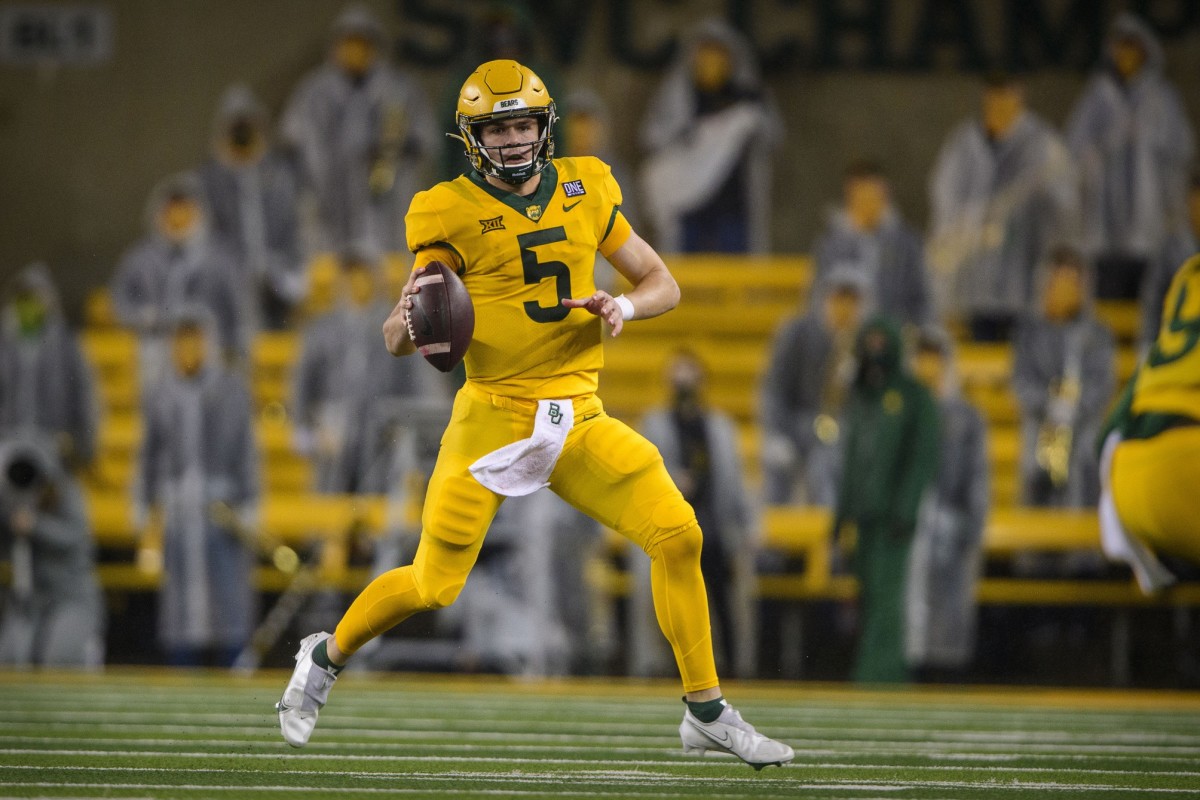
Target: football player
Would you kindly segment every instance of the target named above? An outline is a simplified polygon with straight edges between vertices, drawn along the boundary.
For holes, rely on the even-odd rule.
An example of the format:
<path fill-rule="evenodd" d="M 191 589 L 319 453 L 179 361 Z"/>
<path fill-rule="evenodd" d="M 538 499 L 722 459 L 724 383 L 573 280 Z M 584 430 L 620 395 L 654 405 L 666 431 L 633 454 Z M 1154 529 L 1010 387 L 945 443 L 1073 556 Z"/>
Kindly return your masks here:
<path fill-rule="evenodd" d="M 472 298 L 477 323 L 465 363 L 468 380 L 457 396 L 426 496 L 420 541 L 413 563 L 380 575 L 353 602 L 333 634 L 315 633 L 301 643 L 295 671 L 277 708 L 284 737 L 294 747 L 306 744 L 339 670 L 361 646 L 416 612 L 450 605 L 464 586 L 490 523 L 505 496 L 526 494 L 546 485 L 577 508 L 636 542 L 652 559 L 651 579 L 656 615 L 681 671 L 686 705 L 680 731 L 685 753 L 730 752 L 756 768 L 791 761 L 793 748 L 756 732 L 722 696 L 714 663 L 706 594 L 700 568 L 701 534 L 694 512 L 672 481 L 656 448 L 627 425 L 607 415 L 596 393 L 602 358 L 602 322 L 615 337 L 629 321 L 662 315 L 678 303 L 679 288 L 659 255 L 632 230 L 620 211 L 622 194 L 607 165 L 593 157 L 554 159 L 555 103 L 537 74 L 513 60 L 484 62 L 463 84 L 457 107 L 457 126 L 472 170 L 414 196 L 406 220 L 407 244 L 416 255 L 413 272 L 383 329 L 388 350 L 398 356 L 415 351 L 405 320 L 426 265 L 441 261 L 459 273 Z M 598 250 L 634 287 L 617 298 L 595 287 L 593 271 Z"/>
<path fill-rule="evenodd" d="M 1101 502 L 1101 528 L 1103 544 L 1110 557 L 1130 563 L 1143 590 L 1153 592 L 1174 583 L 1175 578 L 1156 557 L 1163 554 L 1200 566 L 1200 518 L 1196 513 L 1196 497 L 1200 487 L 1200 337 L 1200 254 L 1182 264 L 1168 290 L 1157 338 L 1108 419 L 1101 460 L 1101 478 L 1104 484 Z"/>

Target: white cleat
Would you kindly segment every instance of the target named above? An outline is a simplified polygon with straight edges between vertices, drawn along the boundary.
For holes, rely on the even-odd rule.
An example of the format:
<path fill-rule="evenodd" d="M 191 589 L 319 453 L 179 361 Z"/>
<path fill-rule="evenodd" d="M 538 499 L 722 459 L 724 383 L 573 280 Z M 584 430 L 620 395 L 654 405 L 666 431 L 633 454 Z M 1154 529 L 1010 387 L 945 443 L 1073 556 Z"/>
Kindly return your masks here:
<path fill-rule="evenodd" d="M 736 756 L 757 770 L 769 765 L 781 766 L 795 757 L 792 747 L 758 733 L 753 726 L 743 720 L 739 712 L 727 704 L 718 719 L 710 723 L 701 722 L 687 709 L 679 729 L 685 754 L 702 756 L 708 751 L 725 752 Z"/>
<path fill-rule="evenodd" d="M 308 741 L 315 727 L 320 709 L 325 705 L 331 688 L 337 678 L 334 673 L 315 664 L 310 654 L 318 643 L 331 637 L 330 633 L 321 632 L 305 637 L 295 657 L 297 664 L 281 699 L 276 705 L 282 734 L 285 740 L 294 747 L 303 747 Z"/>

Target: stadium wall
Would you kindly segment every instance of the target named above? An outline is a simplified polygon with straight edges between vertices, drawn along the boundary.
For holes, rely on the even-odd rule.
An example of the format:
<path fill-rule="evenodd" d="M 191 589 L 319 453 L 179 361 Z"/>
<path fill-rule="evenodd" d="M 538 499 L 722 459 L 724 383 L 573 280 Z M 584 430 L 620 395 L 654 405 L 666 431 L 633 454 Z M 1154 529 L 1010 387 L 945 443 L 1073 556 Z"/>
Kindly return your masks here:
<path fill-rule="evenodd" d="M 596 87 L 611 104 L 621 156 L 636 164 L 636 130 L 672 45 L 689 20 L 718 13 L 746 28 L 767 65 L 768 79 L 782 110 L 789 135 L 777 155 L 773 228 L 777 251 L 805 252 L 839 188 L 841 168 L 851 158 L 866 155 L 880 159 L 892 174 L 899 206 L 915 223 L 925 223 L 927 175 L 946 131 L 975 108 L 979 71 L 992 65 L 1026 71 L 1031 106 L 1057 124 L 1063 121 L 1084 83 L 1108 18 L 1126 7 L 1149 15 L 1164 35 L 1169 75 L 1179 85 L 1194 123 L 1200 123 L 1200 4 L 1189 0 L 754 0 L 607 0 L 591 3 L 536 1 L 540 58 L 554 63 L 560 84 Z M 179 4 L 114 0 L 92 4 L 24 3 L 22 9 L 86 8 L 109 22 L 107 50 L 90 62 L 73 64 L 38 58 L 0 57 L 0 280 L 35 258 L 48 261 L 61 282 L 68 308 L 76 314 L 87 289 L 107 281 L 120 254 L 142 231 L 144 198 L 159 178 L 197 163 L 206 150 L 211 114 L 222 90 L 234 81 L 247 81 L 277 114 L 297 80 L 321 59 L 338 3 L 321 0 L 212 0 Z M 370 3 L 393 34 L 399 60 L 420 75 L 438 107 L 461 78 L 457 64 L 468 24 L 487 4 L 469 1 L 379 0 Z"/>

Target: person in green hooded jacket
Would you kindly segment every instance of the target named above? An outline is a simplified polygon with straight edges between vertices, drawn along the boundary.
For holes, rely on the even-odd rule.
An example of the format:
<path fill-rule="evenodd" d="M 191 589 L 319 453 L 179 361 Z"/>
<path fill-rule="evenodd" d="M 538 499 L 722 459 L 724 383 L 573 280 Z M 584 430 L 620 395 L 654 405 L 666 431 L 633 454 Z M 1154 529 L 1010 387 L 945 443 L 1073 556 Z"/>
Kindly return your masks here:
<path fill-rule="evenodd" d="M 835 518 L 835 537 L 848 525 L 857 530 L 853 568 L 859 583 L 859 638 L 853 676 L 855 681 L 875 683 L 908 681 L 909 673 L 905 658 L 904 602 L 909 553 L 923 496 L 932 485 L 936 473 L 939 444 L 939 422 L 936 404 L 929 391 L 905 370 L 900 333 L 894 321 L 878 315 L 865 323 L 855 341 L 859 365 L 846 412 L 844 477 L 839 492 Z"/>

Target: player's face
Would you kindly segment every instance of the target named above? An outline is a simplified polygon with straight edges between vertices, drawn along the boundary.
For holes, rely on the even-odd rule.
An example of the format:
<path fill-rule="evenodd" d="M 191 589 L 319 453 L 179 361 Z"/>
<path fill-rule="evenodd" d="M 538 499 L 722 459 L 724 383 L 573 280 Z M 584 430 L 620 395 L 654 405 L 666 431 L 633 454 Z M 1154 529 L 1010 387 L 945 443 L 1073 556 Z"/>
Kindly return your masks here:
<path fill-rule="evenodd" d="M 532 162 L 540 135 L 538 121 L 532 117 L 519 117 L 490 121 L 482 124 L 478 135 L 480 143 L 491 160 L 497 164 L 510 167 L 518 167 Z"/>

